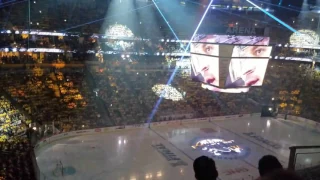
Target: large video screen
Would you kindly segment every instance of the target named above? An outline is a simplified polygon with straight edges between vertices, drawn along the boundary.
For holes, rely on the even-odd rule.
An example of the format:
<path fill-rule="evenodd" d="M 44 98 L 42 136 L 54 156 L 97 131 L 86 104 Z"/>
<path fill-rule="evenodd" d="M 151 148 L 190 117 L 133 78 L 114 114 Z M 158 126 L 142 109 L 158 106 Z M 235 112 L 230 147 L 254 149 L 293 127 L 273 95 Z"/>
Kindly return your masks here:
<path fill-rule="evenodd" d="M 271 46 L 251 45 L 232 45 L 216 44 L 205 42 L 195 42 L 191 44 L 191 64 L 192 74 L 191 72 L 192 79 L 218 88 L 228 89 L 231 88 L 244 88 L 254 86 L 262 86 L 272 48 Z"/>

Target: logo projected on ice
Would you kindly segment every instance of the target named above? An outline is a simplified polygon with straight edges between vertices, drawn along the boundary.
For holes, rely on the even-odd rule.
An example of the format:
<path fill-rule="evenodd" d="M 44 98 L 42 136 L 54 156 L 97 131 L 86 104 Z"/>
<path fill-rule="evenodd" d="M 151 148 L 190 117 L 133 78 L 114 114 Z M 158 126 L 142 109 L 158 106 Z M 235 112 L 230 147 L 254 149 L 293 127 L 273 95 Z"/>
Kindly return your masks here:
<path fill-rule="evenodd" d="M 191 147 L 194 149 L 204 151 L 208 153 L 210 153 L 213 158 L 224 159 L 236 159 L 247 156 L 249 152 L 250 149 L 246 147 L 243 147 L 237 144 L 232 140 L 227 141 L 222 139 L 214 138 L 210 138 L 212 139 L 205 139 L 198 141 L 193 145 Z"/>

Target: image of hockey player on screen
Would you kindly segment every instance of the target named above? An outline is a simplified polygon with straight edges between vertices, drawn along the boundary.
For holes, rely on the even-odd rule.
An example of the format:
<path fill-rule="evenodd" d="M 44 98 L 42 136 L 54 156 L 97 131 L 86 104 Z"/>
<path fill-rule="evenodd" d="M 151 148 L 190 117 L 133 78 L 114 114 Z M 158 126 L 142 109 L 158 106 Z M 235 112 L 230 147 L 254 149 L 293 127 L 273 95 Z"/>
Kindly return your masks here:
<path fill-rule="evenodd" d="M 232 57 L 229 66 L 229 72 L 226 80 L 225 87 L 228 88 L 246 87 L 255 86 L 262 86 L 264 78 L 270 54 L 271 54 L 272 47 L 268 46 L 235 46 L 233 50 Z"/>
<path fill-rule="evenodd" d="M 212 37 L 210 36 L 203 36 L 199 35 L 201 36 L 197 36 L 196 40 L 197 42 L 191 44 L 191 76 L 193 80 L 198 81 L 209 84 L 215 86 L 219 86 L 219 57 L 218 59 L 219 51 L 219 45 L 215 44 L 210 44 L 209 42 L 213 41 Z"/>

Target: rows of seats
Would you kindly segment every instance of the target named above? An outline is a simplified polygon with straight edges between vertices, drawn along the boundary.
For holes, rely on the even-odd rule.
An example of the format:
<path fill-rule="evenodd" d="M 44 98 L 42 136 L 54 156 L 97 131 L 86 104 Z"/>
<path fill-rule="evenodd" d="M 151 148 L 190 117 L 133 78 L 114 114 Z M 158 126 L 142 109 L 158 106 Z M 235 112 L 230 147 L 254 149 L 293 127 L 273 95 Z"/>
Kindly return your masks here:
<path fill-rule="evenodd" d="M 2 142 L 16 135 L 16 137 L 19 133 L 23 133 L 26 129 L 27 126 L 31 123 L 31 119 L 27 119 L 27 117 L 18 109 L 6 98 L 2 95 L 0 98 L 0 142 Z"/>
<path fill-rule="evenodd" d="M 93 75 L 99 90 L 99 95 L 104 101 L 112 119 L 118 124 L 130 124 L 147 122 L 154 114 L 153 121 L 157 121 L 203 117 L 225 115 L 244 113 L 249 113 L 252 106 L 247 102 L 242 100 L 242 98 L 235 94 L 218 94 L 201 88 L 201 84 L 190 80 L 190 78 L 176 75 L 170 86 L 174 88 L 180 93 L 183 98 L 178 101 L 171 100 L 175 95 L 170 93 L 171 99 L 164 98 L 158 106 L 156 106 L 159 97 L 155 91 L 155 85 L 165 85 L 172 74 L 172 70 L 164 69 L 134 69 L 139 66 L 136 62 L 133 67 L 131 62 L 115 60 L 107 63 L 107 68 L 90 69 Z M 156 113 L 152 114 L 155 107 L 157 108 Z M 140 66 L 147 66 L 143 62 Z M 161 92 L 161 88 L 157 90 Z"/>
<path fill-rule="evenodd" d="M 44 68 L 37 66 L 30 66 L 30 67 L 2 69 L 2 74 L 5 78 L 0 79 L 0 85 L 3 89 L 20 107 L 26 114 L 32 118 L 33 122 L 37 123 L 37 126 L 41 128 L 41 134 L 45 133 L 53 133 L 57 129 L 60 131 L 67 131 L 72 129 L 80 129 L 83 127 L 96 126 L 97 122 L 97 106 L 95 102 L 94 95 L 87 82 L 85 79 L 83 68 L 67 68 L 61 69 L 53 67 L 49 68 Z"/>
<path fill-rule="evenodd" d="M 0 179 L 3 180 L 32 180 L 36 179 L 36 177 L 34 167 L 32 163 L 31 155 L 32 151 L 32 148 L 30 144 L 26 139 L 16 138 L 10 141 L 0 142 L 0 155 L 1 159 L 0 164 Z"/>
<path fill-rule="evenodd" d="M 101 115 L 98 111 L 99 107 L 96 102 L 96 97 L 101 98 L 104 105 L 102 109 L 106 111 L 109 118 L 115 125 L 140 123 L 150 121 L 159 121 L 225 115 L 260 112 L 261 107 L 256 104 L 278 105 L 279 109 L 278 113 L 287 113 L 313 119 L 317 114 L 318 101 L 314 101 L 317 97 L 317 90 L 320 84 L 317 72 L 311 69 L 311 64 L 306 63 L 286 62 L 271 60 L 268 66 L 263 87 L 252 87 L 248 94 L 234 94 L 211 92 L 202 88 L 200 83 L 191 81 L 189 76 L 182 76 L 179 69 L 169 87 L 177 90 L 167 98 L 163 98 L 159 106 L 157 104 L 162 85 L 166 85 L 173 71 L 169 66 L 166 57 L 143 56 L 124 59 L 118 56 L 108 56 L 107 61 L 96 68 L 91 68 L 89 64 L 90 74 L 84 72 L 84 68 L 67 68 L 62 65 L 56 65 L 50 68 L 44 68 L 38 65 L 25 65 L 15 69 L 2 69 L 2 76 L 7 77 L 0 80 L 1 85 L 6 93 L 31 117 L 34 122 L 51 127 L 51 132 L 44 128 L 40 130 L 47 134 L 63 131 L 67 131 L 84 128 L 98 127 Z M 169 100 L 180 95 L 181 101 Z M 92 75 L 93 81 L 85 79 Z M 97 95 L 92 91 L 96 88 Z M 55 122 L 52 128 L 53 121 Z"/>

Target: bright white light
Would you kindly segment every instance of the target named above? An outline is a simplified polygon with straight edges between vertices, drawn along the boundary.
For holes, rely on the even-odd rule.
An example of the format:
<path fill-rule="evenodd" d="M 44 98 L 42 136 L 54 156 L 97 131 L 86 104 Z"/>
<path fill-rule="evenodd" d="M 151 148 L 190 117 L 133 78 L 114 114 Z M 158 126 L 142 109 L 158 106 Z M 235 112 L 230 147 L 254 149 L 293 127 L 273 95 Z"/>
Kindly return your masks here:
<path fill-rule="evenodd" d="M 11 33 L 11 30 L 7 30 L 6 33 L 9 34 Z"/>
<path fill-rule="evenodd" d="M 34 1 L 34 4 L 36 4 L 36 1 Z"/>
<path fill-rule="evenodd" d="M 183 99 L 183 95 L 175 88 L 169 85 L 163 84 L 157 84 L 152 87 L 152 90 L 157 96 L 162 97 L 165 99 L 169 99 L 173 101 L 179 101 Z"/>
<path fill-rule="evenodd" d="M 267 120 L 267 128 L 269 128 L 271 124 L 270 120 Z"/>
<path fill-rule="evenodd" d="M 134 36 L 133 32 L 127 27 L 123 25 L 119 24 L 115 24 L 111 26 L 106 30 L 105 34 L 106 36 L 111 38 L 114 39 L 131 38 L 135 37 Z"/>
<path fill-rule="evenodd" d="M 242 7 L 239 7 L 240 12 L 242 9 Z"/>
<path fill-rule="evenodd" d="M 314 31 L 306 29 L 302 29 L 297 32 L 292 34 L 290 37 L 290 44 L 298 46 L 305 45 L 318 45 L 319 41 L 319 35 Z"/>
<path fill-rule="evenodd" d="M 13 48 L 12 50 L 13 52 L 17 52 L 17 48 Z"/>
<path fill-rule="evenodd" d="M 313 17 L 311 21 L 314 21 Z"/>
<path fill-rule="evenodd" d="M 249 121 L 247 125 L 250 126 L 250 125 Z"/>
<path fill-rule="evenodd" d="M 35 127 L 33 127 L 33 130 L 37 130 L 37 128 Z"/>
<path fill-rule="evenodd" d="M 236 22 L 236 25 L 238 25 L 238 22 Z"/>
<path fill-rule="evenodd" d="M 121 55 L 122 58 L 125 58 L 125 55 Z"/>
<path fill-rule="evenodd" d="M 135 73 L 138 75 L 139 73 L 140 72 Z"/>
<path fill-rule="evenodd" d="M 274 98 L 273 96 L 272 101 L 276 99 Z"/>
<path fill-rule="evenodd" d="M 122 143 L 122 141 L 120 140 L 118 140 L 118 144 L 121 145 Z"/>
<path fill-rule="evenodd" d="M 305 161 L 305 163 L 311 163 L 311 159 L 310 158 L 306 158 Z"/>
<path fill-rule="evenodd" d="M 64 22 L 68 21 L 66 20 L 65 18 Z"/>
<path fill-rule="evenodd" d="M 147 74 L 144 75 L 147 76 Z"/>
<path fill-rule="evenodd" d="M 269 8 L 266 8 L 266 11 L 269 11 Z"/>
<path fill-rule="evenodd" d="M 84 127 L 84 125 L 81 126 Z"/>
<path fill-rule="evenodd" d="M 10 50 L 7 48 L 4 49 L 6 53 L 7 52 Z"/>
<path fill-rule="evenodd" d="M 131 56 L 129 55 L 125 56 L 128 58 Z"/>
<path fill-rule="evenodd" d="M 160 171 L 158 172 L 157 173 L 157 177 L 162 177 L 162 172 Z"/>
<path fill-rule="evenodd" d="M 38 25 L 39 25 L 38 21 L 37 24 Z"/>
<path fill-rule="evenodd" d="M 42 13 L 41 9 L 39 12 L 40 13 Z"/>
<path fill-rule="evenodd" d="M 271 107 L 267 110 L 272 111 L 272 108 Z"/>
<path fill-rule="evenodd" d="M 126 142 L 128 141 L 124 140 L 124 144 L 128 143 Z"/>

